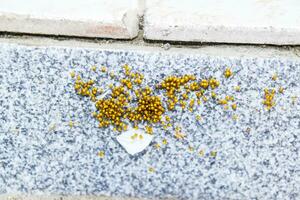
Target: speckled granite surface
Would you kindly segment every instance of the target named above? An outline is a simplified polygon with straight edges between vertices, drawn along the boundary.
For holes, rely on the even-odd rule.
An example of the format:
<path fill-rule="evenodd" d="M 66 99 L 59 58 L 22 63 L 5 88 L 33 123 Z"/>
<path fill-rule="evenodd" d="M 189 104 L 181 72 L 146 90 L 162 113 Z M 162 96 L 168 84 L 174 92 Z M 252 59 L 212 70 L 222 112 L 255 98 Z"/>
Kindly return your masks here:
<path fill-rule="evenodd" d="M 10 44 L 0 44 L 0 194 L 12 193 L 90 195 L 127 196 L 153 198 L 175 197 L 181 199 L 300 199 L 300 138 L 300 61 L 280 59 L 234 58 L 211 57 L 202 55 L 165 54 L 145 52 L 102 51 L 93 49 L 42 47 L 38 48 L 21 46 Z M 89 68 L 93 65 L 104 65 L 117 74 L 121 71 L 120 65 L 129 63 L 136 70 L 142 71 L 150 84 L 169 74 L 182 74 L 194 73 L 198 77 L 208 77 L 213 75 L 220 79 L 222 86 L 216 91 L 220 94 L 226 93 L 234 95 L 238 104 L 238 111 L 226 110 L 213 104 L 207 103 L 198 110 L 202 117 L 200 122 L 195 121 L 195 114 L 172 113 L 172 118 L 178 118 L 184 126 L 188 138 L 184 141 L 178 141 L 167 131 L 156 130 L 154 142 L 160 142 L 166 137 L 169 143 L 157 151 L 152 144 L 143 152 L 133 157 L 125 152 L 116 141 L 116 134 L 109 130 L 97 129 L 97 123 L 90 114 L 94 110 L 93 103 L 74 94 L 70 71 L 84 72 L 91 77 L 97 77 Z M 276 107 L 270 112 L 265 111 L 262 104 L 263 88 L 282 86 L 286 88 L 284 94 L 276 96 Z M 221 78 L 223 70 L 229 65 L 236 75 L 227 81 Z M 108 85 L 107 77 L 102 75 L 97 78 L 104 85 Z M 278 80 L 274 82 L 270 78 L 274 73 L 278 73 Z M 105 151 L 105 157 L 101 158 L 96 155 L 101 150 Z M 242 87 L 240 92 L 235 92 L 233 88 L 238 84 Z M 208 155 L 210 151 L 218 151 L 215 158 Z M 201 156 L 197 153 L 202 149 L 206 155 Z M 194 152 L 188 151 L 189 145 L 194 147 Z M 74 127 L 69 126 L 69 121 L 74 121 Z M 234 114 L 238 116 L 237 120 L 231 119 Z M 153 167 L 155 172 L 149 172 L 149 167 Z"/>

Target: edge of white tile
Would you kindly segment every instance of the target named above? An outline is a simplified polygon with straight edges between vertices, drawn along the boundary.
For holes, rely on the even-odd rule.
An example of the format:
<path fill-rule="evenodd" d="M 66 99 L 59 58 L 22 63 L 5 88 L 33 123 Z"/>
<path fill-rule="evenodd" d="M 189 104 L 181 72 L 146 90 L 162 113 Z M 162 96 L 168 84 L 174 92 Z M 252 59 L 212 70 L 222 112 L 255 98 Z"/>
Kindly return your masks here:
<path fill-rule="evenodd" d="M 209 1 L 203 0 L 189 0 L 177 2 L 170 0 L 147 0 L 144 18 L 144 38 L 150 40 L 174 41 L 197 42 L 247 44 L 263 44 L 286 45 L 300 45 L 300 2 L 296 0 L 279 1 L 273 0 L 243 0 L 245 1 L 233 0 L 222 1 L 214 0 Z"/>
<path fill-rule="evenodd" d="M 139 19 L 138 15 L 139 9 L 136 1 L 129 6 L 125 7 L 118 7 L 115 9 L 108 5 L 106 7 L 110 8 L 112 9 L 102 14 L 100 9 L 99 14 L 95 12 L 95 8 L 89 16 L 89 10 L 83 10 L 79 17 L 73 14 L 65 13 L 63 11 L 70 12 L 70 8 L 65 8 L 55 12 L 58 3 L 56 2 L 52 9 L 53 11 L 44 14 L 43 12 L 29 13 L 30 9 L 18 9 L 11 5 L 6 8 L 0 9 L 0 31 L 5 32 L 25 33 L 34 34 L 57 35 L 75 36 L 86 37 L 111 38 L 118 39 L 130 39 L 134 38 L 138 35 L 139 27 Z M 101 4 L 97 6 L 101 9 Z M 103 10 L 106 10 L 103 5 Z M 85 18 L 80 18 L 81 15 Z M 108 17 L 107 15 L 111 13 Z"/>
<path fill-rule="evenodd" d="M 187 27 L 168 27 L 167 29 L 163 27 L 150 25 L 144 27 L 144 38 L 150 40 L 176 41 L 193 42 L 221 43 L 246 44 L 263 44 L 286 45 L 300 45 L 300 25 L 298 29 L 277 29 L 273 27 L 264 28 L 258 27 L 239 27 L 217 26 L 209 26 Z"/>

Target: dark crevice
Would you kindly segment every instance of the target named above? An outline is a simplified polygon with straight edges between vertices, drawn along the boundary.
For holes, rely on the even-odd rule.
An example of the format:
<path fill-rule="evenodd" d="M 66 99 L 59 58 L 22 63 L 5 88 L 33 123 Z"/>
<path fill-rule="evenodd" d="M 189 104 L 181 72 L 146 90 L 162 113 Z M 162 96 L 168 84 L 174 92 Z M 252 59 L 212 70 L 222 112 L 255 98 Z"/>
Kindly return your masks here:
<path fill-rule="evenodd" d="M 300 54 L 300 45 L 283 45 L 261 44 L 252 44 L 230 43 L 218 43 L 210 42 L 212 43 L 204 42 L 195 42 L 173 41 L 169 41 L 153 40 L 145 39 L 143 36 L 144 32 L 143 31 L 143 18 L 140 18 L 140 24 L 139 29 L 140 29 L 137 37 L 133 39 L 125 39 L 103 38 L 99 38 L 85 37 L 75 36 L 53 35 L 40 34 L 20 33 L 4 32 L 0 32 L 0 38 L 17 39 L 46 38 L 58 41 L 64 41 L 75 40 L 81 42 L 93 43 L 104 44 L 102 43 L 109 44 L 120 43 L 135 44 L 145 46 L 153 46 L 164 47 L 164 45 L 168 44 L 172 47 L 177 48 L 201 48 L 211 46 L 229 46 L 227 47 L 233 46 L 248 47 L 271 48 L 285 49 L 288 50 L 293 49 L 295 53 Z"/>

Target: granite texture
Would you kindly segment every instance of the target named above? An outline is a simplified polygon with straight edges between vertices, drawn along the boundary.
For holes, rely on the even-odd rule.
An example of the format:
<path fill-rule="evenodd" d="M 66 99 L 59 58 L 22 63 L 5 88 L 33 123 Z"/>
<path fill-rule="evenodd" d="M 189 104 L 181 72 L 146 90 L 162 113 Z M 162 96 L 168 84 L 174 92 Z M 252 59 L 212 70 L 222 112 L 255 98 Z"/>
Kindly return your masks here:
<path fill-rule="evenodd" d="M 226 57 L 217 57 L 201 55 L 156 53 L 152 52 L 52 47 L 29 47 L 10 44 L 0 44 L 0 194 L 20 194 L 99 195 L 156 198 L 174 197 L 180 199 L 300 199 L 300 139 L 300 60 Z M 73 70 L 77 73 L 84 73 L 83 78 L 96 78 L 102 86 L 108 86 L 111 80 L 104 74 L 92 72 L 89 68 L 93 65 L 106 65 L 109 71 L 114 71 L 117 76 L 121 72 L 121 66 L 127 62 L 134 70 L 142 71 L 148 84 L 154 84 L 166 75 L 177 74 L 194 74 L 199 78 L 214 76 L 221 81 L 221 85 L 216 91 L 219 95 L 232 94 L 238 103 L 237 111 L 227 110 L 210 102 L 201 105 L 195 113 L 174 112 L 169 116 L 181 123 L 187 136 L 186 140 L 180 141 L 175 139 L 169 131 L 155 129 L 155 139 L 146 150 L 134 156 L 130 156 L 116 141 L 117 133 L 107 129 L 98 129 L 96 120 L 90 115 L 95 109 L 90 101 L 75 94 L 73 88 L 73 81 L 69 74 Z M 275 94 L 276 106 L 269 112 L 262 106 L 263 88 L 278 87 L 282 85 L 285 89 L 284 94 Z M 232 78 L 224 79 L 222 73 L 226 67 L 231 67 L 234 73 Z M 168 143 L 158 150 L 153 146 L 155 142 L 161 143 L 163 138 L 167 138 Z M 273 82 L 270 77 L 276 72 L 279 78 Z M 239 84 L 242 90 L 238 93 L 232 88 Z M 198 121 L 194 118 L 197 113 L 202 115 L 202 120 Z M 105 151 L 104 158 L 97 156 L 98 151 Z M 217 156 L 213 157 L 208 154 L 212 151 L 217 151 Z M 205 155 L 201 156 L 197 153 L 202 149 Z M 195 151 L 189 151 L 187 146 L 192 146 Z M 237 120 L 232 119 L 233 115 L 239 116 Z M 70 121 L 74 122 L 74 126 L 69 125 Z M 149 168 L 155 169 L 150 173 Z"/>

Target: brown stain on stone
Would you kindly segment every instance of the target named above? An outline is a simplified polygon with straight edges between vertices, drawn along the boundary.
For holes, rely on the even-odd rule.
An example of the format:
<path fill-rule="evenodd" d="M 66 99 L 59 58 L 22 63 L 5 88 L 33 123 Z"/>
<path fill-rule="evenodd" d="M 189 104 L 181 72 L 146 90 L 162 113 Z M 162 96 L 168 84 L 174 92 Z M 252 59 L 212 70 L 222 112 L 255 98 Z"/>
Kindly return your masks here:
<path fill-rule="evenodd" d="M 110 25 L 104 25 L 106 26 L 100 25 L 98 26 L 97 26 L 87 29 L 87 31 L 89 34 L 110 35 L 120 35 L 122 32 L 122 35 L 125 31 L 126 33 L 126 29 L 122 28 L 123 27 L 118 27 Z"/>

